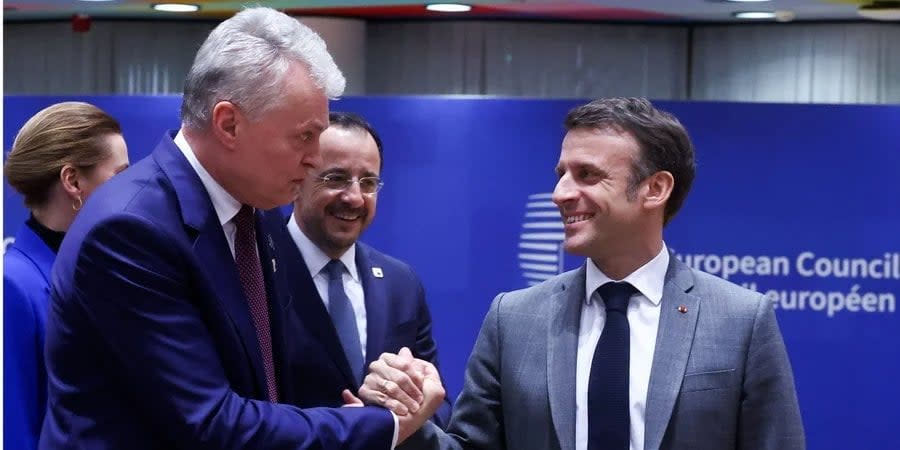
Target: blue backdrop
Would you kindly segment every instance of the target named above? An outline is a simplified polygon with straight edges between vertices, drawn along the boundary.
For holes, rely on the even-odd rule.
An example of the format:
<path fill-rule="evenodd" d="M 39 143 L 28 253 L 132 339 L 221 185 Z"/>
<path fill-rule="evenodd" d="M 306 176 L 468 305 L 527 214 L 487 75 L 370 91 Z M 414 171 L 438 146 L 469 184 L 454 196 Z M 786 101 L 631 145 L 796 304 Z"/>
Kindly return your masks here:
<path fill-rule="evenodd" d="M 689 264 L 768 294 L 774 302 L 794 369 L 809 445 L 811 449 L 900 448 L 895 408 L 900 401 L 900 332 L 896 312 L 896 297 L 900 296 L 900 147 L 900 107 L 657 102 L 680 118 L 691 134 L 698 154 L 698 180 L 683 210 L 666 232 L 666 243 Z M 385 145 L 383 177 L 387 183 L 379 198 L 378 216 L 364 240 L 412 264 L 424 281 L 432 310 L 445 383 L 454 397 L 460 389 L 465 362 L 490 301 L 499 291 L 521 288 L 583 262 L 560 252 L 561 228 L 548 198 L 555 182 L 554 168 L 564 133 L 561 122 L 567 110 L 581 101 L 406 97 L 347 98 L 332 103 L 332 109 L 360 112 L 381 132 Z M 179 97 L 80 97 L 103 108 L 122 122 L 132 162 L 148 154 L 167 128 L 178 127 Z M 71 97 L 5 97 L 4 102 L 4 149 L 8 150 L 19 127 L 40 108 Z M 26 217 L 21 201 L 4 183 L 4 236 L 13 235 Z"/>

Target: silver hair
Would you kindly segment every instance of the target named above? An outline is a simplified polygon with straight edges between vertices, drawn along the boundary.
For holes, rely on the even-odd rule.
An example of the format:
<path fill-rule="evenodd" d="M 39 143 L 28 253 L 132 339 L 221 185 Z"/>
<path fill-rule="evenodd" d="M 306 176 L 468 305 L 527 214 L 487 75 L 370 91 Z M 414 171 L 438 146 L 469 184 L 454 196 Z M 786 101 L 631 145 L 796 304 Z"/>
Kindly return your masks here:
<path fill-rule="evenodd" d="M 328 52 L 325 43 L 320 36 L 297 20 L 271 8 L 256 7 L 243 10 L 220 24 L 211 32 L 198 51 L 185 82 L 181 114 L 183 124 L 193 129 L 204 130 L 210 125 L 212 108 L 220 101 L 230 101 L 240 106 L 250 118 L 257 118 L 278 103 L 284 79 L 292 63 L 300 62 L 308 69 L 315 84 L 330 98 L 337 98 L 344 92 L 346 80 Z"/>

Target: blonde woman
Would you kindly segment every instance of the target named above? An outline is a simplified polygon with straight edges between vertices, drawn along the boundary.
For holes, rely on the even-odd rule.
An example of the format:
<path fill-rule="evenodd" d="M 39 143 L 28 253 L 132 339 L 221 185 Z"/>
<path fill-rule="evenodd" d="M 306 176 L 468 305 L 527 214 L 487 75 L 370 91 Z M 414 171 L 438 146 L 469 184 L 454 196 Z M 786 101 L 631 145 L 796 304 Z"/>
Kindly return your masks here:
<path fill-rule="evenodd" d="M 66 231 L 94 189 L 128 166 L 127 148 L 117 121 L 95 106 L 79 102 L 64 102 L 45 108 L 27 121 L 18 134 L 4 165 L 4 175 L 9 184 L 23 197 L 30 216 L 4 255 L 3 291 L 4 297 L 4 448 L 36 449 L 46 408 L 47 382 L 43 355 L 45 322 L 47 311 L 51 268 Z"/>

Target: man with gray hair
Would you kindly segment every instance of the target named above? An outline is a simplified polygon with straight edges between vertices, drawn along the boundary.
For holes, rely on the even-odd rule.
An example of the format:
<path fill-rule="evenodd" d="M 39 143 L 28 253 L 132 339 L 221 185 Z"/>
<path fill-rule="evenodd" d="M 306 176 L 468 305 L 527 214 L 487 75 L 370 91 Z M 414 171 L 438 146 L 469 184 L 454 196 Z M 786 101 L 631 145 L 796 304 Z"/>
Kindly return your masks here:
<path fill-rule="evenodd" d="M 301 409 L 277 403 L 280 398 L 291 398 L 292 378 L 285 351 L 286 271 L 280 270 L 270 232 L 281 225 L 281 214 L 263 211 L 291 202 L 309 169 L 317 165 L 319 135 L 328 127 L 328 98 L 341 95 L 345 82 L 320 37 L 294 19 L 268 8 L 249 8 L 216 27 L 199 50 L 185 84 L 181 131 L 167 134 L 153 153 L 94 194 L 66 235 L 54 267 L 46 342 L 49 388 L 49 409 L 41 437 L 40 448 L 143 449 L 390 449 L 430 417 L 443 399 L 444 391 L 437 383 L 426 387 L 425 407 L 417 414 L 400 417 L 378 407 Z M 362 405 L 348 390 L 343 397 L 352 406 Z"/>

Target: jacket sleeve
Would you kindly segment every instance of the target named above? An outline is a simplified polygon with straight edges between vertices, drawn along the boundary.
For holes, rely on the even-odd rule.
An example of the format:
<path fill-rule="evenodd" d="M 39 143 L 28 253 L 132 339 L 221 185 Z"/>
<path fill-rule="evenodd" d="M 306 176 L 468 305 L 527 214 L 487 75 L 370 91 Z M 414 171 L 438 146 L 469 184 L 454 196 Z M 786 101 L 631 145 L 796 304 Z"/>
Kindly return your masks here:
<path fill-rule="evenodd" d="M 762 297 L 759 302 L 748 352 L 738 430 L 739 449 L 805 449 L 804 431 L 790 363 L 771 302 Z"/>
<path fill-rule="evenodd" d="M 454 406 L 454 410 L 446 433 L 439 429 L 436 425 L 428 423 L 399 447 L 404 450 L 421 449 L 459 450 L 464 449 L 487 449 L 506 450 L 504 424 L 501 397 L 500 373 L 501 369 L 501 326 L 499 309 L 504 294 L 500 293 L 494 300 L 486 316 L 467 364 L 463 389 Z"/>
<path fill-rule="evenodd" d="M 73 285 L 67 289 L 71 298 L 61 298 L 50 312 L 60 314 L 53 320 L 65 320 L 61 307 L 75 308 L 96 332 L 103 352 L 108 352 L 109 366 L 115 376 L 130 382 L 129 399 L 157 429 L 165 430 L 181 448 L 210 449 L 279 448 L 304 449 L 334 448 L 363 449 L 390 448 L 394 430 L 394 420 L 388 411 L 378 408 L 318 408 L 304 409 L 241 397 L 231 389 L 212 338 L 193 300 L 196 269 L 187 265 L 190 258 L 172 238 L 144 218 L 132 215 L 117 215 L 98 224 L 86 236 L 75 260 Z"/>
<path fill-rule="evenodd" d="M 29 275 L 13 273 L 8 266 L 3 276 L 4 364 L 4 389 L 3 440 L 4 448 L 11 448 L 27 450 L 36 449 L 46 406 L 45 390 L 46 378 L 42 376 L 43 354 L 39 338 L 40 326 L 33 302 L 25 293 L 15 277 Z M 45 295 L 44 291 L 37 295 Z"/>
<path fill-rule="evenodd" d="M 418 323 L 415 348 L 411 349 L 415 357 L 431 362 L 440 372 L 436 343 L 433 338 L 432 331 L 432 322 L 429 308 L 425 300 L 424 288 L 416 277 L 417 294 L 416 298 L 418 306 L 417 319 Z M 449 422 L 452 410 L 452 404 L 448 395 L 431 420 L 433 423 L 442 429 L 446 429 Z"/>

